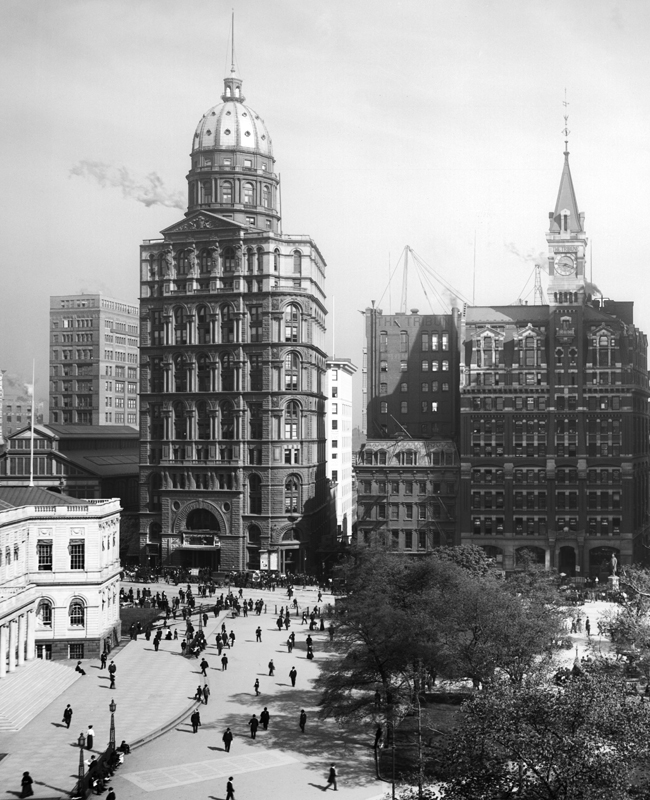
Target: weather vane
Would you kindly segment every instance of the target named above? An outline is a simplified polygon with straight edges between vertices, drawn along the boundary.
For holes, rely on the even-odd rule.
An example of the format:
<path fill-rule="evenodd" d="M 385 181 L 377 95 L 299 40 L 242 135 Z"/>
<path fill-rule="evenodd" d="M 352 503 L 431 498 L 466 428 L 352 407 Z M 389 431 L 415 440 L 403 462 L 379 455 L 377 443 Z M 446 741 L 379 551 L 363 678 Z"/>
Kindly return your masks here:
<path fill-rule="evenodd" d="M 562 132 L 564 136 L 565 140 L 565 154 L 567 154 L 568 148 L 568 139 L 570 132 L 568 128 L 568 120 L 569 116 L 568 113 L 568 109 L 569 103 L 566 98 L 566 87 L 565 89 L 563 105 L 565 109 L 564 114 L 564 128 Z"/>

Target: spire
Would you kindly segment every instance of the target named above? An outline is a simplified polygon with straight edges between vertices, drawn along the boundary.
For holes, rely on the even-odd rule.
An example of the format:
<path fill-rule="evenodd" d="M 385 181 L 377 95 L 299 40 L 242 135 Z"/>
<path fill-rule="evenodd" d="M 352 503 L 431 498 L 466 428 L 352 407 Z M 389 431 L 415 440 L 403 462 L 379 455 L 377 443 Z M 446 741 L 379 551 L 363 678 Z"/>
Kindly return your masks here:
<path fill-rule="evenodd" d="M 566 89 L 563 104 L 565 108 L 563 133 L 565 142 L 564 157 L 564 163 L 554 212 L 550 212 L 550 233 L 583 233 L 583 219 L 579 212 L 569 164 L 568 140 L 570 132 L 568 128 L 568 115 L 567 110 L 569 104 L 566 99 Z"/>
<path fill-rule="evenodd" d="M 234 59 L 234 11 L 233 9 L 231 23 L 231 60 L 230 75 L 224 79 L 224 92 L 221 97 L 224 102 L 233 100 L 242 103 L 245 99 L 241 91 L 242 81 L 237 75 Z"/>

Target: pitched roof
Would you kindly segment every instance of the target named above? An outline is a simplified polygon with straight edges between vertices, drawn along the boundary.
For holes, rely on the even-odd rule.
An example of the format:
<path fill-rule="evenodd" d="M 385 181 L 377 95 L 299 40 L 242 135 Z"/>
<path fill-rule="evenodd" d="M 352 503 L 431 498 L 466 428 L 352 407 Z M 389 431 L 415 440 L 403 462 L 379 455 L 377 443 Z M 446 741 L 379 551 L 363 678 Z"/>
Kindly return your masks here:
<path fill-rule="evenodd" d="M 569 231 L 572 233 L 582 233 L 583 229 L 580 219 L 577 201 L 573 184 L 569 163 L 569 153 L 565 151 L 565 159 L 559 187 L 558 194 L 550 226 L 550 231 L 554 233 L 561 232 L 561 220 L 562 212 L 569 211 Z"/>
<path fill-rule="evenodd" d="M 0 507 L 4 509 L 15 507 L 32 506 L 32 505 L 43 506 L 75 505 L 75 506 L 88 504 L 86 500 L 50 491 L 39 487 L 19 486 L 9 486 L 7 487 L 0 487 Z"/>

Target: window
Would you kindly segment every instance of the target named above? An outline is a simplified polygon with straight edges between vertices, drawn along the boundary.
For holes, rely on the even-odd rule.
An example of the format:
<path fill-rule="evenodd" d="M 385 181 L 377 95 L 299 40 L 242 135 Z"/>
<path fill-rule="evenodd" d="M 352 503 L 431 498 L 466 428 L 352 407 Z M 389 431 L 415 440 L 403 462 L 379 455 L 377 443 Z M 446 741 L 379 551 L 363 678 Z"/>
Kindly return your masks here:
<path fill-rule="evenodd" d="M 37 543 L 38 563 L 38 571 L 52 571 L 52 567 L 53 545 L 52 541 L 43 541 Z"/>
<path fill-rule="evenodd" d="M 409 337 L 407 331 L 400 331 L 400 353 L 408 353 L 409 349 Z"/>
<path fill-rule="evenodd" d="M 300 408 L 297 402 L 291 401 L 286 405 L 285 412 L 285 424 L 284 439 L 300 439 L 300 434 L 299 426 L 300 418 Z"/>
<path fill-rule="evenodd" d="M 424 352 L 429 350 L 429 334 L 425 332 L 426 333 L 422 333 L 421 338 L 421 350 Z"/>
<path fill-rule="evenodd" d="M 85 624 L 85 609 L 83 603 L 75 599 L 71 604 L 69 610 L 70 627 L 83 627 Z"/>
<path fill-rule="evenodd" d="M 252 183 L 246 182 L 243 186 L 243 201 L 245 205 L 254 205 L 255 201 L 254 192 L 254 187 Z"/>
<path fill-rule="evenodd" d="M 289 304 L 285 310 L 284 319 L 285 328 L 284 341 L 287 342 L 295 343 L 299 341 L 300 310 L 296 305 Z"/>
<path fill-rule="evenodd" d="M 262 306 L 253 306 L 249 308 L 249 319 L 250 341 L 253 342 L 261 342 L 263 338 Z"/>
<path fill-rule="evenodd" d="M 70 569 L 75 570 L 81 570 L 85 569 L 85 541 L 71 541 L 69 546 L 70 560 Z"/>
<path fill-rule="evenodd" d="M 302 253 L 298 250 L 293 251 L 293 271 L 294 275 L 300 275 L 302 271 Z"/>
<path fill-rule="evenodd" d="M 37 614 L 38 621 L 42 627 L 52 627 L 52 604 L 47 600 L 42 600 L 39 604 Z"/>
<path fill-rule="evenodd" d="M 285 482 L 285 513 L 295 514 L 299 513 L 300 497 L 299 499 L 300 489 L 300 484 L 297 476 L 289 476 Z"/>
<path fill-rule="evenodd" d="M 84 643 L 82 642 L 80 643 L 71 643 L 69 646 L 69 658 L 72 660 L 84 659 Z"/>
<path fill-rule="evenodd" d="M 300 362 L 300 357 L 295 353 L 287 353 L 285 357 L 285 390 L 289 391 L 298 390 L 299 388 Z"/>
<path fill-rule="evenodd" d="M 380 413 L 383 414 L 387 414 L 388 412 L 388 404 L 386 401 L 382 401 L 381 403 L 380 401 Z"/>
<path fill-rule="evenodd" d="M 408 402 L 403 400 L 400 404 L 400 413 L 405 414 L 409 413 L 408 412 Z"/>
<path fill-rule="evenodd" d="M 233 200 L 232 190 L 234 185 L 229 181 L 221 181 L 221 202 L 224 203 L 231 204 Z M 225 165 L 225 159 L 224 162 Z"/>
<path fill-rule="evenodd" d="M 407 393 L 408 391 L 408 385 L 406 382 L 402 382 L 400 385 L 400 391 L 404 393 Z"/>
<path fill-rule="evenodd" d="M 262 503 L 261 476 L 254 474 L 250 475 L 248 480 L 249 496 L 249 513 L 254 514 L 261 514 L 262 510 Z"/>

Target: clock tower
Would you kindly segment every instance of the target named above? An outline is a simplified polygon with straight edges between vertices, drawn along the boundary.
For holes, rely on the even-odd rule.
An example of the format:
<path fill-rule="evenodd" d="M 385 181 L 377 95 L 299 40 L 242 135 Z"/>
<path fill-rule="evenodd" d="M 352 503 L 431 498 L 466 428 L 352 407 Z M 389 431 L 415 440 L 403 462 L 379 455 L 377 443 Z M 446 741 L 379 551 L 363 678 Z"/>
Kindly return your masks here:
<path fill-rule="evenodd" d="M 555 209 L 549 213 L 550 226 L 546 237 L 549 248 L 549 280 L 547 292 L 550 305 L 567 304 L 583 304 L 586 296 L 585 253 L 588 240 L 584 231 L 584 213 L 579 212 L 570 170 L 568 149 L 564 150 L 565 159 Z"/>

